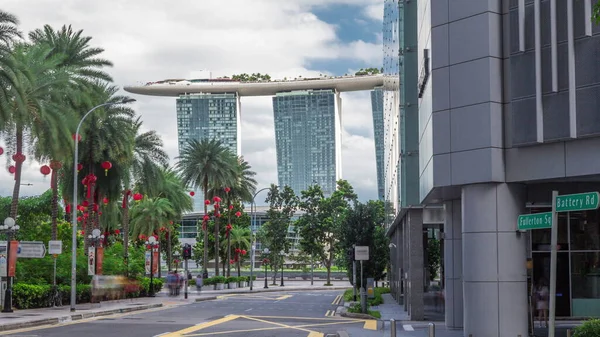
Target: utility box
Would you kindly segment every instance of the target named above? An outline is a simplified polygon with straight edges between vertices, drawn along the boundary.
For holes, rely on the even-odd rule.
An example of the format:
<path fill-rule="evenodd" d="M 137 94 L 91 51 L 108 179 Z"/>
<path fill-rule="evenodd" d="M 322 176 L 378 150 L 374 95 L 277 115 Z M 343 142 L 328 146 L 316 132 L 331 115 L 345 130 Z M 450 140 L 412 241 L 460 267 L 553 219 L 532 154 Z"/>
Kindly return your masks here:
<path fill-rule="evenodd" d="M 367 294 L 368 298 L 373 298 L 375 297 L 374 288 L 375 290 L 374 283 L 374 278 L 367 278 Z"/>

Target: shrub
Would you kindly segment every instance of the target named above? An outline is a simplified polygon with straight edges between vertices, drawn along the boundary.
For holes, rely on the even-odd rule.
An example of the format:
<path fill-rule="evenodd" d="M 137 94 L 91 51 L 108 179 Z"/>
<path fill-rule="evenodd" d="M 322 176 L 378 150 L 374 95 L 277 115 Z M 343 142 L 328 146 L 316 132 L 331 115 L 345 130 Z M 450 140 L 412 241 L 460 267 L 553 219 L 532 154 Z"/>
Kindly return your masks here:
<path fill-rule="evenodd" d="M 48 307 L 50 304 L 50 299 L 52 295 L 52 285 L 45 284 L 39 285 L 26 284 L 22 283 L 18 283 L 13 286 L 13 299 L 15 307 L 20 309 L 24 309 Z M 82 284 L 78 284 L 76 290 L 76 299 L 77 303 L 85 303 L 90 301 L 91 295 L 91 289 L 90 285 Z M 70 302 L 70 286 L 63 285 L 58 287 L 61 294 L 63 303 L 67 303 Z"/>
<path fill-rule="evenodd" d="M 150 287 L 150 278 L 148 277 L 142 277 L 140 281 L 140 292 L 139 296 L 144 297 L 144 296 L 148 296 Z M 153 278 L 152 285 L 153 283 L 154 293 L 156 293 L 160 292 L 162 288 L 164 283 L 163 279 L 157 278 Z"/>
<path fill-rule="evenodd" d="M 575 328 L 574 332 L 573 337 L 595 337 L 600 336 L 600 319 L 593 319 L 591 320 L 585 321 L 583 324 Z"/>
<path fill-rule="evenodd" d="M 213 276 L 214 283 L 217 284 L 222 283 L 226 283 L 226 278 L 222 276 L 215 276 L 214 278 Z"/>

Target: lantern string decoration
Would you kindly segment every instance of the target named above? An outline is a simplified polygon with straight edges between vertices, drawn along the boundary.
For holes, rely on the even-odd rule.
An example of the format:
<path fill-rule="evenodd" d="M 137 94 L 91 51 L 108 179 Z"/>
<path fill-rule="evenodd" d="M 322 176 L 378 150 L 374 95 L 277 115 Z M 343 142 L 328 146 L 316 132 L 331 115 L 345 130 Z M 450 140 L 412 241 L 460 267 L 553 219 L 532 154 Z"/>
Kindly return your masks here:
<path fill-rule="evenodd" d="M 10 165 L 8 169 L 9 173 L 14 174 L 16 171 L 16 167 L 14 165 Z"/>
<path fill-rule="evenodd" d="M 190 196 L 194 197 L 195 193 L 194 191 L 191 191 L 189 192 Z"/>
<path fill-rule="evenodd" d="M 211 201 L 209 200 L 205 200 L 204 204 L 205 202 L 205 205 L 210 205 L 211 203 Z"/>
<path fill-rule="evenodd" d="M 229 193 L 231 189 L 229 188 L 231 187 L 225 187 L 224 190 L 226 193 Z"/>
<path fill-rule="evenodd" d="M 12 158 L 15 162 L 20 163 L 24 162 L 26 160 L 26 156 L 24 154 L 20 153 L 17 153 L 13 155 Z"/>
<path fill-rule="evenodd" d="M 51 173 L 51 170 L 49 166 L 47 165 L 42 165 L 40 169 L 40 173 L 44 175 L 45 176 L 46 176 Z"/>
<path fill-rule="evenodd" d="M 109 161 L 103 161 L 101 165 L 105 172 L 105 176 L 107 176 L 108 170 L 110 170 L 112 167 L 112 163 Z"/>
<path fill-rule="evenodd" d="M 79 163 L 77 165 L 77 172 L 80 172 L 83 168 L 83 164 Z"/>

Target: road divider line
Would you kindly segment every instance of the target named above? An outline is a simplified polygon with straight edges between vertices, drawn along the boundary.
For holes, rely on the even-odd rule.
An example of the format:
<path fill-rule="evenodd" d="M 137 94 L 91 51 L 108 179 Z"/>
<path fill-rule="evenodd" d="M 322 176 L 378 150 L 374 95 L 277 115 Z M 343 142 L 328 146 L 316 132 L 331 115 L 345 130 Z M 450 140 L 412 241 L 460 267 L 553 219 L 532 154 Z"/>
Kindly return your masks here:
<path fill-rule="evenodd" d="M 234 315 L 229 315 L 219 319 L 197 325 L 184 329 L 164 335 L 162 337 L 179 337 L 183 335 L 210 327 L 217 325 L 234 320 L 242 316 Z"/>
<path fill-rule="evenodd" d="M 408 324 L 404 325 L 403 324 L 403 329 L 406 331 L 414 331 L 414 327 L 413 329 L 412 325 Z"/>
<path fill-rule="evenodd" d="M 264 316 L 255 315 L 251 316 L 245 316 L 243 317 L 250 318 L 248 317 L 256 318 L 277 319 L 282 319 L 303 320 L 316 320 L 331 321 L 331 319 L 327 318 L 312 317 L 286 316 Z M 349 318 L 341 318 L 341 317 L 336 319 L 336 321 L 340 321 L 343 320 L 349 322 L 363 322 L 367 321 L 363 319 Z"/>
<path fill-rule="evenodd" d="M 311 332 L 310 332 L 307 337 L 323 337 L 324 335 L 325 334 L 318 332 L 313 332 L 315 331 Z"/>
<path fill-rule="evenodd" d="M 363 328 L 369 330 L 377 330 L 377 320 L 365 320 L 365 322 Z"/>
<path fill-rule="evenodd" d="M 309 333 L 313 332 L 312 330 L 304 329 L 305 328 L 300 328 L 293 326 L 280 323 L 274 322 L 269 321 L 260 319 L 250 316 L 240 316 L 240 317 L 248 319 L 277 326 L 289 328 L 290 329 L 304 331 Z"/>
<path fill-rule="evenodd" d="M 335 305 L 339 304 L 341 297 L 341 295 L 337 295 L 331 304 L 334 305 Z"/>

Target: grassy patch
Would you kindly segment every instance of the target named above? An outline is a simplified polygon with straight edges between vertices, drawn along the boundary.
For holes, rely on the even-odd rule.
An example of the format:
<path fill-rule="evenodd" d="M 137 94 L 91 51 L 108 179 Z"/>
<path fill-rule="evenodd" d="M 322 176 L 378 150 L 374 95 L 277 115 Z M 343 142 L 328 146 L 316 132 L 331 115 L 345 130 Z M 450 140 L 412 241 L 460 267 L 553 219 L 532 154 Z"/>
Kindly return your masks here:
<path fill-rule="evenodd" d="M 353 305 L 348 308 L 348 312 L 353 313 L 362 313 L 361 307 L 359 303 Z M 367 310 L 368 314 L 376 318 L 380 319 L 381 317 L 381 315 L 379 311 L 371 310 Z"/>
<path fill-rule="evenodd" d="M 374 288 L 375 296 L 374 298 L 368 299 L 368 305 L 371 306 L 376 306 L 382 304 L 383 302 L 382 294 L 389 293 L 390 293 L 390 288 L 384 287 L 377 287 L 379 288 Z M 346 302 L 350 302 L 354 300 L 353 293 L 353 289 L 349 289 L 344 292 L 344 301 Z M 359 300 L 359 293 L 357 290 L 357 300 Z"/>

